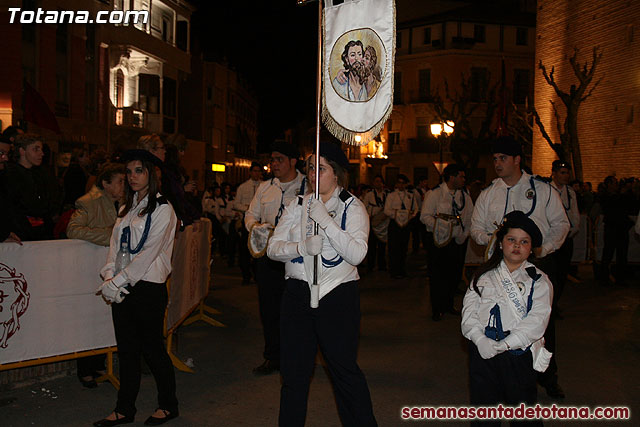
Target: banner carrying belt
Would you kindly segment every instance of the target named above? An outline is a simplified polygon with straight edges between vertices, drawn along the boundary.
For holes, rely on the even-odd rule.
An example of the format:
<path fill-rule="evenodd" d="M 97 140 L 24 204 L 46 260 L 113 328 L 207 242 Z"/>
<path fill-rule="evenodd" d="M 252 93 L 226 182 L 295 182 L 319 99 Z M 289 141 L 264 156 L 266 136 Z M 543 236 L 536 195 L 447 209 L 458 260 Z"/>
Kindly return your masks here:
<path fill-rule="evenodd" d="M 345 0 L 342 4 L 334 6 L 332 0 L 326 0 L 324 15 L 322 84 L 323 82 L 322 115 L 324 126 L 339 140 L 354 145 L 366 145 L 380 133 L 393 108 L 393 89 L 395 46 L 395 0 Z"/>

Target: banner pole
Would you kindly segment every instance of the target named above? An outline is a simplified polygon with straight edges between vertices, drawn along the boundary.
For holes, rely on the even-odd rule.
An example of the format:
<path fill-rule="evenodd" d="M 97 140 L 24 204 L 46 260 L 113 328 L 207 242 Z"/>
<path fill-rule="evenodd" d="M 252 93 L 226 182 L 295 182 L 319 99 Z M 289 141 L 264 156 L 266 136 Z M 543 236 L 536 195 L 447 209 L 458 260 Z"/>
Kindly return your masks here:
<path fill-rule="evenodd" d="M 322 0 L 318 0 L 318 50 L 317 71 L 316 94 L 316 136 L 314 169 L 315 177 L 315 193 L 314 197 L 318 200 L 320 199 L 319 188 L 319 162 L 320 140 L 321 112 L 322 78 L 322 18 L 322 13 L 323 9 Z M 311 308 L 318 308 L 319 302 L 318 269 L 318 263 L 319 255 L 314 255 L 313 282 L 311 288 Z M 314 223 L 314 235 L 318 235 L 318 224 Z"/>

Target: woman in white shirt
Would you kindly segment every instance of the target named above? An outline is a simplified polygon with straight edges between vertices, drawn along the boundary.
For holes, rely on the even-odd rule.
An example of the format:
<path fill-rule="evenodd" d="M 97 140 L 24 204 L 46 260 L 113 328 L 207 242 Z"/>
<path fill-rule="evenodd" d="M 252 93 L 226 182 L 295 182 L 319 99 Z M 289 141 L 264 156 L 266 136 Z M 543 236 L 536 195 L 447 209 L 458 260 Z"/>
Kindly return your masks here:
<path fill-rule="evenodd" d="M 305 423 L 308 392 L 318 345 L 321 349 L 331 376 L 340 417 L 344 425 L 372 426 L 376 424 L 367 382 L 357 363 L 357 355 L 360 315 L 357 265 L 366 257 L 369 226 L 368 214 L 362 202 L 344 189 L 349 162 L 339 146 L 323 142 L 320 147 L 319 178 L 320 201 L 312 193 L 294 199 L 284 212 L 269 242 L 267 252 L 271 259 L 285 263 L 286 286 L 281 307 L 281 345 L 280 368 L 282 380 L 279 424 L 287 426 L 301 426 Z M 310 308 L 310 287 L 313 280 L 313 265 L 315 254 L 321 260 L 318 264 L 319 307 Z M 311 188 L 315 188 L 314 155 L 307 160 L 308 176 Z M 319 234 L 314 236 L 314 222 L 319 225 Z"/>
<path fill-rule="evenodd" d="M 140 386 L 140 358 L 144 357 L 155 379 L 158 392 L 158 409 L 146 420 L 145 425 L 159 425 L 178 416 L 178 408 L 174 370 L 163 341 L 163 321 L 168 299 L 166 280 L 171 271 L 171 259 L 177 222 L 173 208 L 158 191 L 160 187 L 154 166 L 161 166 L 161 161 L 145 150 L 129 150 L 122 155 L 126 165 L 126 201 L 120 211 L 112 233 L 107 263 L 100 272 L 105 281 L 98 291 L 111 306 L 120 364 L 120 388 L 115 409 L 108 417 L 93 423 L 97 427 L 111 426 L 133 422 L 136 411 L 135 402 Z"/>
<path fill-rule="evenodd" d="M 496 247 L 491 258 L 479 267 L 464 298 L 461 329 L 464 336 L 470 340 L 469 355 L 470 399 L 472 405 L 493 406 L 499 403 L 514 406 L 523 403 L 530 405 L 535 404 L 537 399 L 536 371 L 544 372 L 549 365 L 551 354 L 545 349 L 543 335 L 550 318 L 553 289 L 547 276 L 527 260 L 533 250 L 542 244 L 542 235 L 535 223 L 521 211 L 513 211 L 506 215 L 496 234 Z"/>

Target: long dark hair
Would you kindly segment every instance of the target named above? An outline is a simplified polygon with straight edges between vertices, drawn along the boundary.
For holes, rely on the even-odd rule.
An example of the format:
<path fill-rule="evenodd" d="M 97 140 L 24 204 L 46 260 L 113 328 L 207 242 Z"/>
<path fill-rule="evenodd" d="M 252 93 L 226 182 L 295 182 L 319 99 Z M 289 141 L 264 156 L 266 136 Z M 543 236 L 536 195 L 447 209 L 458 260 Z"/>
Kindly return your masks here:
<path fill-rule="evenodd" d="M 156 167 L 152 162 L 142 159 L 134 159 L 127 162 L 127 164 L 139 160 L 142 164 L 143 169 L 147 170 L 149 179 L 148 194 L 147 192 L 148 200 L 147 206 L 138 215 L 142 216 L 153 213 L 157 205 L 157 197 L 160 187 L 155 168 Z M 125 179 L 125 195 L 126 201 L 123 209 L 118 216 L 123 217 L 131 210 L 133 203 L 133 198 L 135 191 L 133 191 L 129 184 L 128 179 Z"/>
<path fill-rule="evenodd" d="M 501 242 L 511 228 L 518 228 L 514 227 L 500 226 L 496 234 L 496 239 L 494 251 L 491 257 L 477 268 L 473 275 L 472 284 L 473 290 L 481 297 L 481 293 L 477 285 L 479 278 L 486 273 L 498 267 L 503 258 L 503 251 L 501 248 Z"/>

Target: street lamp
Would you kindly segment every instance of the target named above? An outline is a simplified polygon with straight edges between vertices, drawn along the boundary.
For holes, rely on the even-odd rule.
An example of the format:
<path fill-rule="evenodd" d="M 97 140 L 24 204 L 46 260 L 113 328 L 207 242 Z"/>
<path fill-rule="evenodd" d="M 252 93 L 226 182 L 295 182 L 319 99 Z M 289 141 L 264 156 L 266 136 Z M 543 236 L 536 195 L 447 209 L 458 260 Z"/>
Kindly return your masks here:
<path fill-rule="evenodd" d="M 433 136 L 438 140 L 440 147 L 439 155 L 440 154 L 438 163 L 434 162 L 434 165 L 438 171 L 441 176 L 446 165 L 443 162 L 443 146 L 447 139 L 454 131 L 455 123 L 451 120 L 447 120 L 443 122 L 437 121 L 433 121 L 430 125 L 430 131 Z"/>

